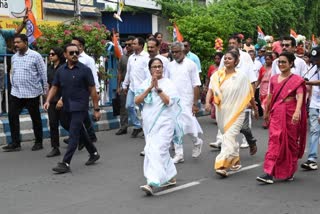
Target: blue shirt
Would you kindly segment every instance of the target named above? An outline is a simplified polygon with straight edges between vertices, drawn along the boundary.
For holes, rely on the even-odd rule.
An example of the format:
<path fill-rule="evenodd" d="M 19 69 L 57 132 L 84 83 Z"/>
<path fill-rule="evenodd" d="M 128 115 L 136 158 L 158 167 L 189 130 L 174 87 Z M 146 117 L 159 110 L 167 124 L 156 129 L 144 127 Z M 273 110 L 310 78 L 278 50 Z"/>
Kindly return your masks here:
<path fill-rule="evenodd" d="M 89 101 L 89 96 L 90 94 L 89 87 L 95 86 L 95 84 L 91 70 L 86 66 L 79 61 L 71 70 L 68 66 L 67 63 L 59 67 L 53 80 L 52 85 L 57 86 L 61 89 L 62 95 L 63 104 L 64 111 L 70 112 L 79 111 L 88 111 Z"/>
<path fill-rule="evenodd" d="M 187 58 L 188 58 L 192 60 L 197 66 L 197 69 L 199 73 L 203 72 L 201 70 L 201 65 L 199 57 L 195 54 L 190 51 L 186 54 Z"/>
<path fill-rule="evenodd" d="M 20 98 L 32 98 L 36 97 L 45 93 L 48 87 L 47 80 L 47 69 L 43 59 L 41 55 L 35 51 L 29 49 L 22 55 L 18 53 L 13 55 L 11 60 L 12 70 L 12 86 L 11 95 Z"/>
<path fill-rule="evenodd" d="M 6 47 L 7 49 L 6 43 L 6 39 L 13 38 L 15 33 L 15 30 L 8 30 L 0 29 L 0 54 L 6 54 Z M 0 56 L 0 63 L 2 63 L 4 59 L 4 57 L 2 56 Z"/>

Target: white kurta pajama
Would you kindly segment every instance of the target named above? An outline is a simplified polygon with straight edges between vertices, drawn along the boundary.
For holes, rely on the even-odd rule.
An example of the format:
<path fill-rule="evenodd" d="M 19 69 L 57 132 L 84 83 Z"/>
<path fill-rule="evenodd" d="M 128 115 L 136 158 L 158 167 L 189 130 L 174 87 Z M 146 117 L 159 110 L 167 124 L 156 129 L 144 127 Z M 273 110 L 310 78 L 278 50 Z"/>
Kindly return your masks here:
<path fill-rule="evenodd" d="M 158 79 L 158 87 L 162 89 L 165 94 L 170 98 L 169 104 L 165 105 L 159 95 L 156 92 L 154 88 L 144 100 L 142 112 L 143 128 L 144 131 L 146 144 L 144 150 L 145 154 L 144 161 L 144 175 L 147 180 L 147 184 L 151 186 L 158 187 L 164 185 L 169 181 L 176 176 L 177 172 L 174 164 L 169 152 L 170 144 L 172 142 L 176 124 L 176 118 L 181 110 L 179 110 L 178 101 L 178 94 L 175 87 L 171 81 L 166 78 Z M 144 92 L 151 84 L 151 79 L 146 79 L 141 85 L 136 92 L 136 96 L 137 96 Z"/>
<path fill-rule="evenodd" d="M 185 57 L 181 63 L 177 63 L 176 61 L 173 61 L 168 64 L 168 78 L 173 82 L 177 89 L 181 100 L 182 112 L 179 117 L 178 121 L 183 130 L 184 134 L 189 134 L 192 138 L 193 143 L 196 145 L 202 143 L 202 140 L 198 138 L 198 134 L 202 134 L 203 132 L 196 118 L 192 112 L 192 107 L 194 103 L 194 87 L 202 85 L 201 84 L 197 67 L 195 63 L 189 59 Z M 176 155 L 183 155 L 183 148 L 182 144 L 174 143 Z"/>

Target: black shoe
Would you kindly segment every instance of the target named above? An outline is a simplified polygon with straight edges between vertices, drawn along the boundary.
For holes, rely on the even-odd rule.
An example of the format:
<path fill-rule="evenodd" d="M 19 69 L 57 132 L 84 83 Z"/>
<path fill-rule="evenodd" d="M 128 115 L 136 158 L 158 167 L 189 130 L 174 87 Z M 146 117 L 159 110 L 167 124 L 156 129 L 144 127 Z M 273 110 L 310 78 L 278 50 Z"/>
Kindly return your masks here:
<path fill-rule="evenodd" d="M 142 133 L 142 128 L 138 128 L 140 129 L 134 129 L 131 135 L 132 138 L 136 138 L 141 131 Z"/>
<path fill-rule="evenodd" d="M 91 141 L 92 143 L 96 143 L 98 139 L 95 137 L 96 138 L 92 138 Z"/>
<path fill-rule="evenodd" d="M 20 151 L 21 149 L 21 145 L 15 144 L 9 144 L 6 146 L 2 147 L 3 151 L 6 152 L 11 152 Z"/>
<path fill-rule="evenodd" d="M 35 143 L 31 149 L 33 151 L 35 151 L 43 149 L 43 147 L 42 143 Z"/>
<path fill-rule="evenodd" d="M 50 151 L 52 152 L 50 152 L 45 156 L 48 157 L 52 157 L 59 156 L 61 154 L 59 150 L 59 148 L 54 148 Z"/>
<path fill-rule="evenodd" d="M 96 152 L 94 154 L 90 154 L 90 156 L 88 160 L 85 164 L 86 165 L 93 165 L 96 161 L 100 159 L 100 155 Z"/>
<path fill-rule="evenodd" d="M 71 171 L 70 168 L 69 164 L 68 164 L 64 162 L 59 162 L 56 167 L 52 168 L 52 170 L 60 174 L 67 173 Z"/>
<path fill-rule="evenodd" d="M 79 143 L 78 146 L 78 151 L 80 151 L 85 147 L 84 143 Z"/>
<path fill-rule="evenodd" d="M 127 134 L 127 129 L 119 129 L 116 133 L 116 135 L 122 135 Z"/>
<path fill-rule="evenodd" d="M 65 138 L 64 140 L 63 138 L 63 142 L 68 145 L 69 143 L 69 138 Z"/>
<path fill-rule="evenodd" d="M 273 178 L 274 177 L 268 174 L 263 174 L 265 175 L 258 176 L 256 179 L 257 181 L 262 182 L 268 184 L 272 184 L 274 183 Z"/>
<path fill-rule="evenodd" d="M 301 164 L 301 168 L 308 170 L 317 170 L 318 168 L 317 163 L 315 161 L 307 160 L 307 161 Z"/>

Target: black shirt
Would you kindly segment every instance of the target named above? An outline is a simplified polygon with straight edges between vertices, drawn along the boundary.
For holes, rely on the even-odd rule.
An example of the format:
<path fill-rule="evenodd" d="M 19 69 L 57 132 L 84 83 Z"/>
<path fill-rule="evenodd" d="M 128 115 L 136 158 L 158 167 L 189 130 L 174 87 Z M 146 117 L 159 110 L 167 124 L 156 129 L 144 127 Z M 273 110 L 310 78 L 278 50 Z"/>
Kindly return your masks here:
<path fill-rule="evenodd" d="M 67 63 L 59 67 L 53 80 L 52 85 L 58 86 L 61 90 L 62 94 L 63 105 L 64 111 L 70 112 L 77 111 L 87 111 L 89 104 L 89 98 L 90 94 L 89 89 L 90 86 L 95 86 L 93 76 L 91 70 L 86 66 L 79 61 L 71 70 L 67 65 Z"/>
<path fill-rule="evenodd" d="M 54 69 L 54 65 L 50 64 L 49 66 L 48 64 L 47 71 L 47 81 L 49 85 L 49 89 L 51 88 L 52 84 L 53 81 L 57 70 L 58 70 L 58 68 L 62 66 L 65 63 L 61 63 L 55 68 Z M 60 88 L 59 88 L 57 93 L 50 102 L 50 103 L 54 103 L 58 102 L 61 96 L 61 92 Z"/>

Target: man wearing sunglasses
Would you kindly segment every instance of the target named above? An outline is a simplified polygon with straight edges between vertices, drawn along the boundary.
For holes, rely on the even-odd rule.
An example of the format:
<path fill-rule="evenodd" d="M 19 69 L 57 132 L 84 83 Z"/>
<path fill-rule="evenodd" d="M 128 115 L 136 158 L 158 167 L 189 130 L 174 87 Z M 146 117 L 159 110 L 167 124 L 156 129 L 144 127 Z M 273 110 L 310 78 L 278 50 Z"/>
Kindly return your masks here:
<path fill-rule="evenodd" d="M 305 76 L 308 69 L 307 65 L 304 60 L 298 57 L 297 56 L 294 62 L 294 67 L 290 69 L 292 73 L 300 76 L 303 77 Z M 288 36 L 282 38 L 281 46 L 282 48 L 282 52 L 288 52 L 295 53 L 296 47 L 296 42 L 295 38 Z M 273 61 L 271 75 L 280 74 L 281 72 L 278 66 L 278 59 L 277 59 Z"/>
<path fill-rule="evenodd" d="M 60 67 L 57 71 L 50 90 L 45 104 L 43 109 L 48 110 L 51 100 L 55 95 L 59 89 L 61 89 L 63 104 L 64 102 L 63 109 L 64 115 L 63 117 L 62 126 L 69 131 L 69 140 L 68 147 L 62 162 L 58 163 L 52 170 L 58 173 L 65 173 L 70 172 L 70 162 L 79 142 L 82 141 L 90 156 L 88 160 L 85 164 L 90 165 L 94 164 L 100 157 L 96 148 L 88 137 L 84 123 L 88 116 L 89 100 L 90 95 L 92 99 L 94 108 L 94 113 L 93 115 L 95 120 L 99 120 L 101 116 L 98 102 L 99 98 L 95 88 L 95 84 L 92 73 L 88 67 L 78 61 L 79 54 L 80 54 L 77 46 L 73 44 L 67 44 L 64 49 L 64 55 L 67 60 L 67 63 Z"/>

